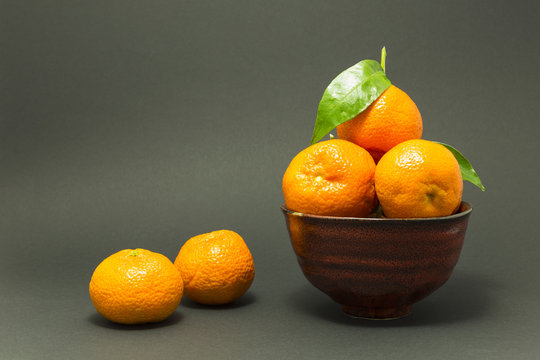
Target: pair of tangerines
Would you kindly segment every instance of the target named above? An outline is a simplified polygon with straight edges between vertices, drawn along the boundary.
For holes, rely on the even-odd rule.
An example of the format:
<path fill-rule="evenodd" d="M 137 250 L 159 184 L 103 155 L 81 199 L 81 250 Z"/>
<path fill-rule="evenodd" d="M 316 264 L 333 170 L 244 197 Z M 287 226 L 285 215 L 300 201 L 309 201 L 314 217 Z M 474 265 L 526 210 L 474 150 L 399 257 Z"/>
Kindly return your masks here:
<path fill-rule="evenodd" d="M 460 207 L 463 188 L 463 182 L 459 164 L 453 154 L 441 144 L 421 139 L 423 127 L 421 115 L 416 105 L 405 92 L 392 85 L 365 110 L 337 127 L 338 139 L 323 141 L 310 146 L 295 156 L 289 165 L 283 177 L 282 187 L 287 208 L 293 211 L 318 215 L 348 217 L 362 217 L 373 216 L 379 202 L 384 216 L 395 218 L 420 218 L 446 216 L 455 212 Z"/>
<path fill-rule="evenodd" d="M 241 297 L 249 288 L 254 278 L 254 265 L 252 256 L 246 244 L 240 235 L 235 232 L 227 230 L 221 230 L 192 237 L 181 247 L 174 264 L 164 255 L 143 249 L 126 249 L 109 256 L 98 265 L 92 276 L 89 287 L 90 297 L 97 311 L 107 319 L 122 324 L 135 324 L 162 321 L 171 315 L 179 305 L 183 295 L 195 302 L 207 305 L 217 305 L 229 303 Z"/>

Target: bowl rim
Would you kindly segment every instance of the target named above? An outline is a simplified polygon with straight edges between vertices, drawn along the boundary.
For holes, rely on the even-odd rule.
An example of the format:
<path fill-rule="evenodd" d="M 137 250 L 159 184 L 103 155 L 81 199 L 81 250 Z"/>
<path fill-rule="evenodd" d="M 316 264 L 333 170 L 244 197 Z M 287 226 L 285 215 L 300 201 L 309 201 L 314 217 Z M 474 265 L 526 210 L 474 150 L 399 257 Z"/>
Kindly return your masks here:
<path fill-rule="evenodd" d="M 468 202 L 462 201 L 460 205 L 460 209 L 464 207 L 464 210 L 454 214 L 447 216 L 440 217 L 418 218 L 390 218 L 368 217 L 347 217 L 329 216 L 309 214 L 293 211 L 287 208 L 285 203 L 280 206 L 280 207 L 283 212 L 293 216 L 303 217 L 307 218 L 320 219 L 354 221 L 368 221 L 387 222 L 391 221 L 408 222 L 417 222 L 434 221 L 447 220 L 454 219 L 466 216 L 472 212 L 472 205 Z"/>

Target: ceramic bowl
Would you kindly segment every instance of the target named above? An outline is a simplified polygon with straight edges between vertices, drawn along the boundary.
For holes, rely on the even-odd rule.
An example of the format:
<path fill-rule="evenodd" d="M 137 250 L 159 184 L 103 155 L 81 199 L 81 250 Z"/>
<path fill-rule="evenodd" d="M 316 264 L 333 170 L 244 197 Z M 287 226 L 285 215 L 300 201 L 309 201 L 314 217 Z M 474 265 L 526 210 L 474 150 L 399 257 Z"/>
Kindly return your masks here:
<path fill-rule="evenodd" d="M 373 319 L 389 319 L 402 317 L 410 312 L 412 304 L 429 295 L 448 280 L 459 258 L 472 208 L 469 203 L 463 201 L 457 214 L 445 217 L 405 219 L 375 218 L 353 218 L 309 215 L 290 211 L 283 204 L 281 208 L 285 217 L 292 245 L 303 273 L 312 284 L 341 305 L 344 312 L 350 316 Z"/>

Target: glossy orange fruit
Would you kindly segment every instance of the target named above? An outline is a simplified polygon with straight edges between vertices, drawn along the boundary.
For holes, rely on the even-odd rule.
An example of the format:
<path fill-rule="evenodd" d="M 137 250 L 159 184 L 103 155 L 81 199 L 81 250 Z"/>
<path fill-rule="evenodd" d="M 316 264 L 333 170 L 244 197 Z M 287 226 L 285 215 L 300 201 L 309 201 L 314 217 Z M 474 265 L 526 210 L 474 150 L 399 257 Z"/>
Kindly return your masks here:
<path fill-rule="evenodd" d="M 442 145 L 430 141 L 417 139 L 403 142 L 394 147 L 383 156 L 377 165 L 375 176 L 375 186 L 377 195 L 385 216 L 393 218 L 414 218 L 437 217 L 450 215 L 459 209 L 461 202 L 463 187 L 462 177 L 459 165 L 452 153 Z"/>
<path fill-rule="evenodd" d="M 249 288 L 253 281 L 255 272 L 252 255 L 242 237 L 234 231 L 220 230 L 192 237 L 182 246 L 174 263 L 179 270 L 184 280 L 185 290 L 185 296 L 194 302 L 210 305 L 217 305 L 229 303 L 241 297 Z"/>
<path fill-rule="evenodd" d="M 183 282 L 178 270 L 168 258 L 161 254 L 142 249 L 126 249 L 118 252 L 108 257 L 99 264 L 92 275 L 89 287 L 90 297 L 95 307 L 100 314 L 111 321 L 123 324 L 136 324 L 162 321 L 173 313 L 181 301 L 183 290 Z"/>
<path fill-rule="evenodd" d="M 352 119 L 338 126 L 337 127 L 337 134 L 339 138 L 353 142 L 369 151 L 376 163 L 389 150 L 396 145 L 404 141 L 412 139 L 419 139 L 422 135 L 423 127 L 421 115 L 416 105 L 413 101 L 406 93 L 392 84 L 389 88 L 363 111 Z"/>
<path fill-rule="evenodd" d="M 374 207 L 376 202 L 374 183 L 375 164 L 370 154 L 361 147 L 345 140 L 335 139 L 313 144 L 296 155 L 290 163 L 283 177 L 282 188 L 287 208 L 293 211 L 310 214 L 346 217 L 363 217 L 368 215 Z"/>

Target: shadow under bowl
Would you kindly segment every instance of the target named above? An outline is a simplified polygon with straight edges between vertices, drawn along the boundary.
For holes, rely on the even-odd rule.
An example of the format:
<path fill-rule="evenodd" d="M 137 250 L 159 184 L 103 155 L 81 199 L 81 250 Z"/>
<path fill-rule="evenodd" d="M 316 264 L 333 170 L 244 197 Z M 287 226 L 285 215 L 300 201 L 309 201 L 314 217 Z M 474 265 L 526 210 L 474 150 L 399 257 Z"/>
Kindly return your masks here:
<path fill-rule="evenodd" d="M 371 319 L 393 319 L 407 315 L 411 310 L 412 304 L 431 294 L 449 279 L 460 255 L 472 207 L 468 202 L 462 202 L 459 211 L 451 216 L 432 218 L 398 219 L 384 218 L 356 218 L 309 215 L 291 211 L 282 204 L 281 209 L 285 217 L 292 245 L 303 274 L 316 287 L 342 306 L 343 310 L 348 316 Z"/>

